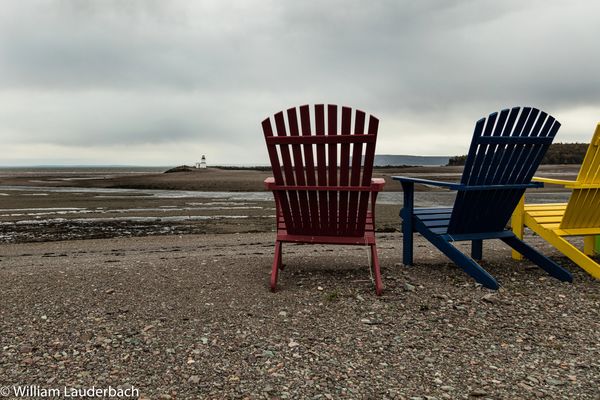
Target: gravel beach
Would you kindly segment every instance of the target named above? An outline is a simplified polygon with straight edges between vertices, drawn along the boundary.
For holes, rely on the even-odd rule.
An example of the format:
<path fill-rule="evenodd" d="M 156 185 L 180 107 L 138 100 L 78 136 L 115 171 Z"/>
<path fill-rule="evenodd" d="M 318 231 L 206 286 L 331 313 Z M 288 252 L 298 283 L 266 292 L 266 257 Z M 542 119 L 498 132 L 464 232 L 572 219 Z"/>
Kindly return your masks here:
<path fill-rule="evenodd" d="M 280 291 L 271 294 L 267 285 L 272 258 L 274 235 L 270 233 L 193 235 L 3 244 L 0 256 L 0 386 L 34 384 L 43 387 L 139 387 L 142 399 L 296 399 L 464 399 L 471 398 L 514 399 L 518 398 L 599 399 L 600 375 L 600 284 L 532 236 L 527 240 L 568 267 L 576 276 L 573 284 L 560 283 L 528 263 L 512 262 L 509 251 L 500 241 L 486 241 L 484 265 L 504 286 L 496 293 L 481 288 L 418 236 L 416 266 L 404 267 L 400 263 L 400 233 L 380 233 L 378 237 L 385 289 L 383 297 L 376 297 L 369 277 L 367 248 L 287 245 L 284 249 L 285 270 L 280 277 Z"/>

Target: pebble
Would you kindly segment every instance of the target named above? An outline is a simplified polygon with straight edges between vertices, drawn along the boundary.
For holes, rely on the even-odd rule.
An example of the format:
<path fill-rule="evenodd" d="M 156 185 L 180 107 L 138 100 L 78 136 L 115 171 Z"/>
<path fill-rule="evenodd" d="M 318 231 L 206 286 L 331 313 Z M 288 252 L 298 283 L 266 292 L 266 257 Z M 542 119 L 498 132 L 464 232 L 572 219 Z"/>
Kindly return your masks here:
<path fill-rule="evenodd" d="M 262 354 L 263 357 L 267 357 L 271 358 L 275 355 L 273 351 L 268 350 L 264 350 Z"/>
<path fill-rule="evenodd" d="M 416 287 L 413 285 L 409 283 L 405 282 L 404 285 L 404 289 L 408 291 L 412 292 L 416 290 Z"/>
<path fill-rule="evenodd" d="M 472 397 L 482 397 L 487 395 L 488 394 L 486 390 L 482 389 L 476 389 L 472 391 L 471 391 L 469 395 Z"/>
<path fill-rule="evenodd" d="M 19 349 L 21 353 L 31 353 L 33 351 L 33 347 L 29 345 L 25 344 L 26 345 L 21 345 Z"/>
<path fill-rule="evenodd" d="M 487 294 L 482 297 L 482 300 L 488 303 L 492 304 L 496 303 L 497 300 L 495 295 L 491 294 Z"/>

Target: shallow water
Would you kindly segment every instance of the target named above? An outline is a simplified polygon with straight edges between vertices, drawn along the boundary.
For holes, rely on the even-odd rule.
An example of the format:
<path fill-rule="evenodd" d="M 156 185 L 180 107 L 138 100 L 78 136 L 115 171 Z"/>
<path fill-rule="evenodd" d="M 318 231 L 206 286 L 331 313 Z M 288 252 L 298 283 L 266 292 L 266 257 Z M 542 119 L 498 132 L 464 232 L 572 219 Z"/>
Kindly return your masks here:
<path fill-rule="evenodd" d="M 84 188 L 64 187 L 7 186 L 3 186 L 2 190 L 6 191 L 39 192 L 43 193 L 30 193 L 30 195 L 46 195 L 50 193 L 68 193 L 75 194 L 80 193 L 85 194 L 89 193 L 98 194 L 96 198 L 120 198 L 125 196 L 129 198 L 138 197 L 151 197 L 163 199 L 180 199 L 189 198 L 212 199 L 223 199 L 229 201 L 272 201 L 273 197 L 271 192 L 219 192 L 197 191 L 169 190 L 135 189 Z M 425 207 L 452 206 L 455 196 L 455 192 L 439 192 L 415 192 L 415 204 Z M 569 192 L 538 192 L 532 191 L 527 193 L 528 201 L 543 203 L 568 201 Z M 378 195 L 377 204 L 403 204 L 403 192 L 384 192 Z"/>

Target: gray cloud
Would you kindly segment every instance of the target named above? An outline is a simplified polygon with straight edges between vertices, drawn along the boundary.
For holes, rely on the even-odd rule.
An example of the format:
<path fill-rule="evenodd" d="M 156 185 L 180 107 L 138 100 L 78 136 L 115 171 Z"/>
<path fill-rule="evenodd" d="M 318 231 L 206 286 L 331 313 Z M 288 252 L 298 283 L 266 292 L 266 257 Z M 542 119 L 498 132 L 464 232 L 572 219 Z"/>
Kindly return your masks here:
<path fill-rule="evenodd" d="M 595 67 L 600 59 L 595 42 L 600 33 L 595 17 L 600 11 L 600 5 L 586 1 L 377 1 L 200 1 L 163 1 L 17 0 L 4 3 L 0 21 L 0 136 L 6 152 L 0 164 L 30 162 L 36 153 L 27 154 L 27 146 L 50 146 L 58 164 L 71 152 L 84 147 L 91 158 L 117 163 L 178 163 L 195 161 L 198 151 L 209 150 L 214 163 L 266 162 L 259 122 L 274 112 L 300 103 L 330 102 L 355 106 L 381 117 L 380 147 L 389 153 L 450 154 L 465 152 L 475 119 L 509 105 L 536 105 L 564 122 L 559 141 L 587 140 L 600 116 L 600 76 Z M 168 144 L 171 153 L 159 151 Z M 128 151 L 114 152 L 115 145 Z"/>

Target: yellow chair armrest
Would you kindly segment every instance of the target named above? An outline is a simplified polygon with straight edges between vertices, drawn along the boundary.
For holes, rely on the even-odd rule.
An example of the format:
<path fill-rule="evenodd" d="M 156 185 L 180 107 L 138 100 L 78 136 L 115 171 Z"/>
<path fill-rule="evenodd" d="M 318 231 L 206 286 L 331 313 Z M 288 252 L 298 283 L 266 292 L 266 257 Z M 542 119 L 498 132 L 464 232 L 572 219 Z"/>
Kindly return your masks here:
<path fill-rule="evenodd" d="M 541 182 L 551 184 L 561 185 L 565 186 L 569 186 L 577 185 L 577 181 L 565 180 L 548 178 L 540 177 L 534 177 L 533 176 L 532 181 L 537 182 Z"/>

